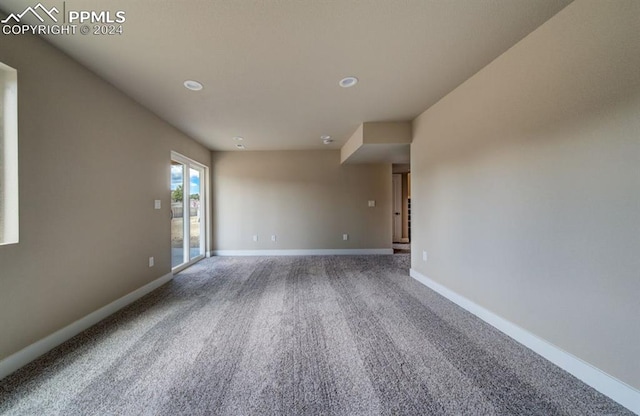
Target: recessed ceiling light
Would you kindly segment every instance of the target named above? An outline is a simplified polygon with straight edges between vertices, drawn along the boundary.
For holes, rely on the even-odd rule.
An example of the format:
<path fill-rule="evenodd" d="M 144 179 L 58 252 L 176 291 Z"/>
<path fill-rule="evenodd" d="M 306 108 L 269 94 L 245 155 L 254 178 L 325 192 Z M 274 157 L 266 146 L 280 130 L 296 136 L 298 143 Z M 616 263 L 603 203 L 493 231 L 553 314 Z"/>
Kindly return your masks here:
<path fill-rule="evenodd" d="M 339 85 L 344 88 L 348 88 L 353 86 L 357 84 L 358 83 L 358 79 L 356 77 L 352 76 L 348 76 L 339 81 Z"/>
<path fill-rule="evenodd" d="M 239 149 L 243 149 L 241 150 L 245 149 L 245 146 L 242 144 L 236 144 L 236 147 Z"/>
<path fill-rule="evenodd" d="M 203 85 L 199 82 L 194 80 L 186 80 L 183 85 L 188 89 L 194 91 L 199 91 L 203 89 Z"/>
<path fill-rule="evenodd" d="M 237 136 L 233 137 L 233 140 L 238 141 L 243 141 L 244 139 L 244 138 L 240 136 Z"/>

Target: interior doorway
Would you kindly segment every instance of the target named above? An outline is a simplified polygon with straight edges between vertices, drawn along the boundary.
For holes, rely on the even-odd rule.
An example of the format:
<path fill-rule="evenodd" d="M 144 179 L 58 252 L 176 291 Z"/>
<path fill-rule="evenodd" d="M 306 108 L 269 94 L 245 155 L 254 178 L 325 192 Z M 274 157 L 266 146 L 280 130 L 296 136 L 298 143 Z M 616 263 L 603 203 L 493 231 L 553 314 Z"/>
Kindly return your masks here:
<path fill-rule="evenodd" d="M 171 259 L 171 267 L 174 272 L 181 270 L 205 257 L 206 211 L 206 167 L 173 151 L 171 157 Z"/>
<path fill-rule="evenodd" d="M 393 204 L 392 219 L 392 246 L 395 253 L 410 253 L 411 231 L 411 199 L 410 184 L 411 176 L 409 164 L 392 164 L 393 171 L 392 178 L 392 206 Z"/>
<path fill-rule="evenodd" d="M 403 189 L 402 184 L 402 174 L 393 174 L 393 183 L 392 187 L 393 191 L 393 243 L 402 243 L 402 236 L 403 232 L 402 221 L 402 209 L 403 211 L 402 198 Z"/>

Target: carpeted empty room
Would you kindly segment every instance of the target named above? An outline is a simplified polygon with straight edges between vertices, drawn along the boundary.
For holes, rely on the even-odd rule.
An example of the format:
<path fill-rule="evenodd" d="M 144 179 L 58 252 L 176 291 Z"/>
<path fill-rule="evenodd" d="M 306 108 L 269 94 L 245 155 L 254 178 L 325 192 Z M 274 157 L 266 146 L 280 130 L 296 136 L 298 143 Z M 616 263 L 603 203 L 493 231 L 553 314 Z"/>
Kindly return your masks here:
<path fill-rule="evenodd" d="M 0 414 L 7 415 L 312 415 L 624 415 L 630 412 L 408 276 L 409 255 L 390 256 L 220 257 L 207 259 L 177 275 L 172 281 L 69 341 L 0 382 Z"/>

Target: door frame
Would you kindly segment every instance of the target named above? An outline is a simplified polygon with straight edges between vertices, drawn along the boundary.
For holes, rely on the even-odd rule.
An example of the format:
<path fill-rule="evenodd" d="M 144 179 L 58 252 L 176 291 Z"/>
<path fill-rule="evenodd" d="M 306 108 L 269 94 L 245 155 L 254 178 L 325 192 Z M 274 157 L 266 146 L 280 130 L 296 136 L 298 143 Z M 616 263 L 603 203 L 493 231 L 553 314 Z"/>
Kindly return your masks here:
<path fill-rule="evenodd" d="M 402 195 L 403 195 L 402 188 L 402 174 L 393 173 L 392 176 L 392 242 L 397 243 L 402 242 L 403 230 L 403 210 Z"/>
<path fill-rule="evenodd" d="M 200 233 L 200 254 L 192 259 L 190 253 L 190 221 L 183 221 L 183 258 L 188 260 L 172 268 L 174 274 L 190 266 L 208 256 L 207 246 L 209 246 L 210 238 L 209 227 L 210 221 L 209 176 L 208 167 L 175 151 L 171 151 L 171 157 L 170 161 L 175 161 L 185 166 L 183 177 L 183 217 L 190 218 L 190 179 L 190 168 L 201 170 L 200 187 L 201 216 Z"/>

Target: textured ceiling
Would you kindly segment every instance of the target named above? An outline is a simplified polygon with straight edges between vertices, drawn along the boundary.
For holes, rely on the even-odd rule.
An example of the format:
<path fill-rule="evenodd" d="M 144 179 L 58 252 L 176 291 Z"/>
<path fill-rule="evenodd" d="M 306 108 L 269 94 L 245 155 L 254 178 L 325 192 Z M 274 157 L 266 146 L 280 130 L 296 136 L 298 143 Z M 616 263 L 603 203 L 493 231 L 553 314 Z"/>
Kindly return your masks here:
<path fill-rule="evenodd" d="M 411 120 L 540 25 L 568 4 L 571 0 L 328 0 L 324 1 L 306 0 L 103 0 L 42 0 L 43 5 L 68 10 L 126 11 L 123 34 L 118 36 L 75 35 L 46 37 L 54 44 L 170 123 L 213 150 L 235 150 L 234 136 L 243 136 L 247 150 L 339 148 L 362 122 Z M 20 12 L 38 1 L 2 0 L 0 7 L 6 12 Z M 361 81 L 351 89 L 340 88 L 337 81 L 348 75 L 356 75 Z M 182 87 L 185 79 L 196 79 L 205 85 L 204 91 L 192 92 Z M 336 141 L 328 146 L 322 145 L 321 135 L 331 135 Z"/>

